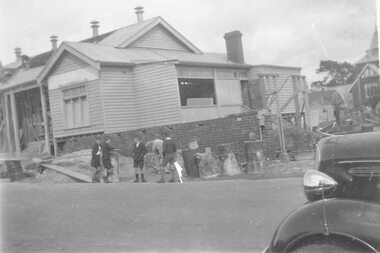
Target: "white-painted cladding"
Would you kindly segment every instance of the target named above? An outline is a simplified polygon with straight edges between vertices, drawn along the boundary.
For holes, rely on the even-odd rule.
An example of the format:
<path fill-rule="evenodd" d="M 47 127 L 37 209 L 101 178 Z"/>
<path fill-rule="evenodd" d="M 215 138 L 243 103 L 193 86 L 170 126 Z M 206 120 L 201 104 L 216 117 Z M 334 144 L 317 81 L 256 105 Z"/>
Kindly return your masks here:
<path fill-rule="evenodd" d="M 136 116 L 135 99 L 133 79 L 133 73 L 131 68 L 119 67 L 103 67 L 101 70 L 101 83 L 104 106 L 104 117 L 105 133 L 112 133 L 126 131 L 136 128 Z"/>
<path fill-rule="evenodd" d="M 89 65 L 80 59 L 70 53 L 66 52 L 64 52 L 60 57 L 58 61 L 56 62 L 54 67 L 51 71 L 51 75 L 56 75 L 71 71 L 82 68 L 88 67 Z"/>
<path fill-rule="evenodd" d="M 190 51 L 187 47 L 171 34 L 162 26 L 158 25 L 145 34 L 130 45 L 128 46 L 131 47 L 154 48 L 157 49 L 167 49 L 171 50 Z"/>
<path fill-rule="evenodd" d="M 243 69 L 225 68 L 216 68 L 216 75 L 217 79 L 224 80 L 231 80 L 238 79 L 238 80 L 242 79 L 246 80 L 248 77 L 248 71 L 247 69 Z"/>
<path fill-rule="evenodd" d="M 208 78 L 213 79 L 214 77 L 213 68 L 211 67 L 205 67 L 185 66 L 179 66 L 177 65 L 176 67 L 178 78 Z"/>
<path fill-rule="evenodd" d="M 255 66 L 250 69 L 249 76 L 249 80 L 257 79 L 260 74 L 270 73 L 271 74 L 278 74 L 277 81 L 277 87 L 281 88 L 279 97 L 280 103 L 281 108 L 294 93 L 292 80 L 291 75 L 300 75 L 300 69 L 295 68 L 291 68 L 271 66 Z M 287 107 L 281 112 L 285 113 L 295 113 L 295 104 L 294 100 L 289 103 Z M 273 96 L 269 96 L 268 101 L 268 106 L 272 100 L 273 102 L 270 107 L 272 113 L 276 113 L 276 101 Z M 267 94 L 275 90 L 272 82 L 266 85 L 265 88 Z M 299 106 L 302 107 L 302 101 Z M 301 99 L 301 92 L 299 96 Z"/>
<path fill-rule="evenodd" d="M 134 69 L 135 76 L 134 77 L 135 82 L 136 106 L 138 125 L 141 128 L 162 125 L 179 123 L 181 120 L 180 102 L 178 90 L 178 85 L 175 66 L 163 63 L 161 64 L 149 64 L 137 66 Z"/>
<path fill-rule="evenodd" d="M 64 113 L 62 91 L 61 89 L 55 89 L 49 91 L 49 97 L 53 127 L 54 137 L 61 137 L 78 135 L 91 133 L 102 132 L 104 131 L 103 120 L 103 116 L 101 98 L 99 83 L 99 80 L 95 80 L 83 84 L 87 86 L 87 98 L 89 105 L 89 112 L 90 124 L 89 126 L 71 129 L 65 129 L 64 118 Z"/>

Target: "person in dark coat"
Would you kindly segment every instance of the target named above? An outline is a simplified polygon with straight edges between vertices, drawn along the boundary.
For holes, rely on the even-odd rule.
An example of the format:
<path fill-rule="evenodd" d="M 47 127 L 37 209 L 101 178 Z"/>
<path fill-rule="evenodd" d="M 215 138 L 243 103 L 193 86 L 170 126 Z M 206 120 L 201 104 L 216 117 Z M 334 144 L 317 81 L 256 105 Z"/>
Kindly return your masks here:
<path fill-rule="evenodd" d="M 165 167 L 169 164 L 170 169 L 172 178 L 169 182 L 175 182 L 175 174 L 176 168 L 175 170 L 174 162 L 176 162 L 176 152 L 177 150 L 176 145 L 172 139 L 172 138 L 168 136 L 164 141 L 163 144 L 163 162 L 161 168 L 161 179 L 156 182 L 161 183 L 165 183 Z"/>
<path fill-rule="evenodd" d="M 105 182 L 108 183 L 110 183 L 110 178 L 113 174 L 113 167 L 111 161 L 111 153 L 114 149 L 115 148 L 110 145 L 111 140 L 110 139 L 106 139 L 105 143 L 103 143 L 102 148 L 102 159 L 103 165 L 106 170 Z"/>
<path fill-rule="evenodd" d="M 139 136 L 135 136 L 133 140 L 134 140 L 133 151 L 133 161 L 135 170 L 135 174 L 136 178 L 134 182 L 136 183 L 139 182 L 139 173 L 141 176 L 141 182 L 146 182 L 145 178 L 144 177 L 144 156 L 146 155 L 147 151 L 147 149 L 144 143 L 141 142 L 141 138 Z"/>
<path fill-rule="evenodd" d="M 100 182 L 101 168 L 101 153 L 102 155 L 101 140 L 99 139 L 98 138 L 92 147 L 92 152 L 91 165 L 95 170 L 93 177 L 93 182 Z"/>

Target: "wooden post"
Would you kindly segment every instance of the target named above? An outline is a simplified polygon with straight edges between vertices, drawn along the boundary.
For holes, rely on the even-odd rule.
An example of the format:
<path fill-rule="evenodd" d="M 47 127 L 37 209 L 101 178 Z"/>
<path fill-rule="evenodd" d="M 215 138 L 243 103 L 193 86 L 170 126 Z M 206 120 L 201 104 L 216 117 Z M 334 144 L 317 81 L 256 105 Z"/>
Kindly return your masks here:
<path fill-rule="evenodd" d="M 46 99 L 44 90 L 44 86 L 40 84 L 41 103 L 42 107 L 44 127 L 45 141 L 45 146 L 47 153 L 51 154 L 50 148 L 50 144 L 49 127 L 49 123 L 47 110 Z"/>
<path fill-rule="evenodd" d="M 297 134 L 298 136 L 298 132 L 301 127 L 300 118 L 300 106 L 298 92 L 298 86 L 300 77 L 296 76 L 292 76 L 293 91 L 295 96 L 294 99 L 295 103 L 296 119 Z"/>
<path fill-rule="evenodd" d="M 17 153 L 21 152 L 20 140 L 19 131 L 19 127 L 18 120 L 16 103 L 15 99 L 15 95 L 13 92 L 10 94 L 11 100 L 11 104 L 12 116 L 14 133 L 15 141 L 15 150 Z"/>
<path fill-rule="evenodd" d="M 285 140 L 283 131 L 282 118 L 281 108 L 280 105 L 279 90 L 277 86 L 277 83 L 276 76 L 272 76 L 273 80 L 273 84 L 275 92 L 276 98 L 276 109 L 278 124 L 279 137 L 281 153 L 281 157 L 287 159 L 287 155 L 285 145 Z"/>
<path fill-rule="evenodd" d="M 304 75 L 301 80 L 302 80 L 303 94 L 305 106 L 305 114 L 307 130 L 310 131 L 311 131 L 311 114 L 310 110 L 309 97 L 308 88 L 305 77 Z"/>
<path fill-rule="evenodd" d="M 215 68 L 213 68 L 213 72 L 214 86 L 215 95 L 217 108 L 218 116 L 218 118 L 221 118 L 222 116 L 221 112 L 221 108 L 219 98 L 219 91 L 217 85 L 217 73 Z"/>
<path fill-rule="evenodd" d="M 53 136 L 53 141 L 54 155 L 55 157 L 58 156 L 58 147 L 56 139 L 54 136 L 54 133 Z"/>
<path fill-rule="evenodd" d="M 262 95 L 261 103 L 262 109 L 268 109 L 268 106 L 266 98 L 266 81 L 264 77 L 260 75 L 259 78 L 259 88 L 260 92 Z"/>
<path fill-rule="evenodd" d="M 12 142 L 11 133 L 10 115 L 9 114 L 9 96 L 8 94 L 4 94 L 5 112 L 5 116 L 7 132 L 8 150 L 8 152 L 13 152 L 14 150 L 14 146 Z"/>

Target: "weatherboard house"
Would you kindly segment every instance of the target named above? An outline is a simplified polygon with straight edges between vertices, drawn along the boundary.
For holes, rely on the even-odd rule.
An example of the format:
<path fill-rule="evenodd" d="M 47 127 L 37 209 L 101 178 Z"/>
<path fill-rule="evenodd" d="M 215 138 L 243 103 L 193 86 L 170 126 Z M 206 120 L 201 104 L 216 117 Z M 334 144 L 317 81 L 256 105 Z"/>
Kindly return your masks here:
<path fill-rule="evenodd" d="M 351 85 L 349 91 L 352 95 L 353 99 L 353 106 L 358 109 L 362 109 L 363 106 L 368 106 L 372 108 L 380 116 L 380 88 L 379 65 L 379 59 L 378 36 L 378 32 L 376 27 L 369 47 L 366 51 L 365 55 L 359 60 L 355 63 L 355 67 L 353 73 L 346 82 Z"/>
<path fill-rule="evenodd" d="M 183 36 L 160 16 L 143 20 L 143 7 L 136 7 L 137 23 L 103 34 L 98 34 L 99 22 L 92 21 L 92 37 L 79 42 L 63 42 L 57 47 L 57 36 L 52 36 L 52 50 L 22 61 L 20 50 L 16 51 L 17 65 L 3 65 L 3 80 L 0 85 L 3 113 L 8 131 L 7 140 L 14 150 L 20 151 L 23 138 L 27 142 L 45 139 L 46 146 L 52 146 L 57 150 L 57 141 L 75 136 L 118 133 L 138 129 L 222 118 L 232 114 L 244 113 L 266 106 L 264 101 L 258 104 L 256 100 L 266 101 L 271 98 L 253 87 L 258 80 L 272 80 L 270 76 L 278 77 L 278 86 L 282 87 L 281 110 L 287 113 L 295 113 L 295 102 L 290 100 L 294 97 L 291 75 L 300 75 L 300 68 L 266 65 L 253 66 L 245 63 L 241 37 L 239 30 L 224 34 L 228 54 L 212 53 L 204 53 Z"/>

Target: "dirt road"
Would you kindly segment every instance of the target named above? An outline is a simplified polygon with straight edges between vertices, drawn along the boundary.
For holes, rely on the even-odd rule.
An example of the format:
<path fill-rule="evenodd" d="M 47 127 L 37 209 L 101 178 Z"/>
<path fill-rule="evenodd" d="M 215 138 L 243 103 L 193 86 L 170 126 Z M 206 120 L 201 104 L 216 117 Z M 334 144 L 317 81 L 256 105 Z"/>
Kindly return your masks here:
<path fill-rule="evenodd" d="M 122 183 L 118 184 L 43 184 L 1 183 L 1 223 L 2 252 L 124 252 L 139 251 L 162 252 L 182 252 L 187 251 L 228 252 L 247 251 L 260 252 L 268 243 L 279 222 L 293 209 L 305 202 L 301 186 L 302 178 L 286 178 L 282 179 L 214 181 L 210 182 L 194 182 L 182 184 L 157 184 L 153 183 L 141 184 Z"/>

